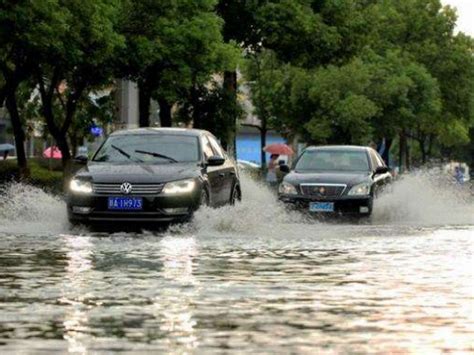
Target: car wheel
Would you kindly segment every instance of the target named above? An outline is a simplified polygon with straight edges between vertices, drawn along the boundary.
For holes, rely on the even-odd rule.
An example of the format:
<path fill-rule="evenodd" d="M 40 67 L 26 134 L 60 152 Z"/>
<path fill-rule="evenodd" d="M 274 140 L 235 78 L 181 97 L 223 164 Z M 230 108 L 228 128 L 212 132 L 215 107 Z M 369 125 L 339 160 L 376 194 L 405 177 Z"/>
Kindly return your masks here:
<path fill-rule="evenodd" d="M 237 201 L 241 201 L 241 193 L 239 188 L 237 185 L 233 188 L 229 204 L 234 206 Z"/>

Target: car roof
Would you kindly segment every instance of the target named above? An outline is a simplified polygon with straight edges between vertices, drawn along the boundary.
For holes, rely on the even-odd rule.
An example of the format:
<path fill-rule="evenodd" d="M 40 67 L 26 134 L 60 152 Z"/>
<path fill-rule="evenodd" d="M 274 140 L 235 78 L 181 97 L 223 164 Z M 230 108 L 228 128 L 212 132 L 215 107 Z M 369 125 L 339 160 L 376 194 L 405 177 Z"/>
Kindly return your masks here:
<path fill-rule="evenodd" d="M 180 135 L 195 136 L 199 136 L 203 134 L 211 134 L 208 132 L 203 130 L 195 129 L 183 128 L 171 127 L 173 128 L 165 127 L 148 127 L 146 128 L 140 128 L 119 130 L 114 132 L 110 134 L 110 136 L 131 135 L 145 135 L 164 134 L 164 133 L 172 135 Z"/>
<path fill-rule="evenodd" d="M 323 150 L 330 151 L 367 151 L 373 148 L 365 146 L 345 145 L 326 145 L 324 146 L 310 146 L 305 149 L 306 150 L 313 151 L 320 150 L 325 151 Z"/>

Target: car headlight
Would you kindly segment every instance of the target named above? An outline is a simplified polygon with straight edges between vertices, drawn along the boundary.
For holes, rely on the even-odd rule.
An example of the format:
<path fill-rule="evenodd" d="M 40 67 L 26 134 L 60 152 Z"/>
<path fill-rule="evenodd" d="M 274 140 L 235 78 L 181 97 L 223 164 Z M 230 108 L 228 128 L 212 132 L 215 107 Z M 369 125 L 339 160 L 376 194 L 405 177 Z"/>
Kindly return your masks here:
<path fill-rule="evenodd" d="M 358 184 L 352 187 L 348 194 L 350 196 L 365 196 L 370 194 L 370 184 L 368 183 L 360 183 L 362 184 Z"/>
<path fill-rule="evenodd" d="M 72 179 L 69 186 L 71 191 L 76 193 L 89 194 L 93 192 L 92 183 L 88 181 L 77 179 Z"/>
<path fill-rule="evenodd" d="M 295 186 L 291 184 L 286 182 L 282 182 L 279 187 L 279 192 L 280 194 L 291 195 L 297 195 L 298 193 Z"/>
<path fill-rule="evenodd" d="M 163 194 L 184 194 L 189 193 L 193 191 L 196 185 L 196 183 L 194 179 L 185 179 L 187 180 L 183 180 L 166 183 L 162 191 Z"/>

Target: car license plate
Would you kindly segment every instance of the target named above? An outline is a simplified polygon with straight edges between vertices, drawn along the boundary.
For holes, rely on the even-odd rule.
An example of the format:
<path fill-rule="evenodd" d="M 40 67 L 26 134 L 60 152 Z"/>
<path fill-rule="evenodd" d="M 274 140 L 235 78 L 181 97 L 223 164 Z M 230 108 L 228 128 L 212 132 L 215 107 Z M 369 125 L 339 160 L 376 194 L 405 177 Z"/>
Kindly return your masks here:
<path fill-rule="evenodd" d="M 310 213 L 311 212 L 334 212 L 334 202 L 311 202 L 309 206 Z"/>
<path fill-rule="evenodd" d="M 143 208 L 143 199 L 140 197 L 109 197 L 108 200 L 108 209 L 111 210 L 142 210 Z"/>

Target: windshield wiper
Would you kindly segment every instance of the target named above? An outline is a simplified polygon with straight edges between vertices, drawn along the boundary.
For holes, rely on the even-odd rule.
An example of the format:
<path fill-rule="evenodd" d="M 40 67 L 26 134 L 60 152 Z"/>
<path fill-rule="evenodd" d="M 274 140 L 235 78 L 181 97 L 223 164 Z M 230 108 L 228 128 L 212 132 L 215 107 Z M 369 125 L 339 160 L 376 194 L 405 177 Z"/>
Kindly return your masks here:
<path fill-rule="evenodd" d="M 156 157 L 166 159 L 172 162 L 178 163 L 176 162 L 179 162 L 175 159 L 171 157 L 161 154 L 155 152 L 151 152 L 139 150 L 135 150 L 136 153 L 144 154 L 154 156 L 152 157 Z"/>
<path fill-rule="evenodd" d="M 143 161 L 139 159 L 135 159 L 131 157 L 132 156 L 120 148 L 112 144 L 111 147 L 116 150 L 121 154 L 130 160 L 134 162 L 143 162 Z"/>
<path fill-rule="evenodd" d="M 112 144 L 111 147 L 116 150 L 121 154 L 129 159 L 131 159 L 131 158 L 130 154 L 129 154 L 120 148 Z"/>

